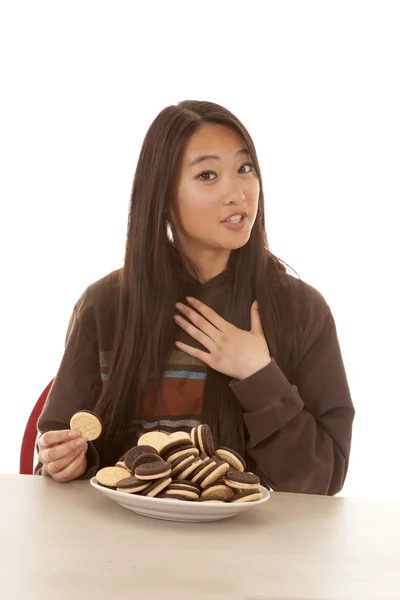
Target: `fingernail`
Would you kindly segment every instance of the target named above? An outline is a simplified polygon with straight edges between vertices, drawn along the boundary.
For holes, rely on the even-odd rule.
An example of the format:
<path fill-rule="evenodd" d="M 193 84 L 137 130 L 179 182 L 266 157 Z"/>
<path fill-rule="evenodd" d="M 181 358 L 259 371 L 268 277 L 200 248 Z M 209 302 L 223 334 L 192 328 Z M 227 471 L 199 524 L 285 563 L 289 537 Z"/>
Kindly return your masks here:
<path fill-rule="evenodd" d="M 176 308 L 181 309 L 185 308 L 183 307 L 185 306 L 181 303 L 179 302 L 175 304 Z"/>
<path fill-rule="evenodd" d="M 80 432 L 73 430 L 71 430 L 68 435 L 72 438 L 76 437 L 80 435 Z"/>
<path fill-rule="evenodd" d="M 76 440 L 76 446 L 79 446 L 77 447 L 84 445 L 86 441 L 84 438 L 80 438 Z"/>
<path fill-rule="evenodd" d="M 259 309 L 259 305 L 257 299 L 254 304 L 255 308 L 258 310 Z"/>
<path fill-rule="evenodd" d="M 187 301 L 191 304 L 194 304 L 195 300 L 193 297 L 186 297 Z"/>

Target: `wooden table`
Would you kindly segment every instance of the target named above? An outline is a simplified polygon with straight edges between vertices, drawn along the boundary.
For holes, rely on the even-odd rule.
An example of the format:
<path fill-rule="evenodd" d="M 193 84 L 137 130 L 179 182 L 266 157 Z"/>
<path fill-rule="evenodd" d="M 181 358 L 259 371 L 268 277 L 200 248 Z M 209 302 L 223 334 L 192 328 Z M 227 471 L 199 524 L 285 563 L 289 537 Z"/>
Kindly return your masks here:
<path fill-rule="evenodd" d="M 137 516 L 101 495 L 87 481 L 59 484 L 46 477 L 11 475 L 0 475 L 0 597 L 5 600 L 126 600 L 168 599 L 237 600 L 339 600 L 400 599 L 400 503 L 275 493 L 265 505 L 231 519 L 207 524 L 187 524 L 158 521 Z"/>

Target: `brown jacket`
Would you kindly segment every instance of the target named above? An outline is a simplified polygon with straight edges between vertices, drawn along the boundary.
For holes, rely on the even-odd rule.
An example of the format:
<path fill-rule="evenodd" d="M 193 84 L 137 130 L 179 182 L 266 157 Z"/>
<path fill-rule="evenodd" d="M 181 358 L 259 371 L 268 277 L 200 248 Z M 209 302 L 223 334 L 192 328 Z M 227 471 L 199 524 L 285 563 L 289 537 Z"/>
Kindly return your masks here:
<path fill-rule="evenodd" d="M 322 295 L 313 287 L 303 283 L 307 294 L 308 320 L 300 341 L 301 358 L 290 382 L 285 376 L 274 359 L 269 365 L 244 380 L 230 382 L 231 387 L 244 410 L 244 421 L 248 432 L 247 461 L 251 468 L 257 471 L 264 484 L 277 491 L 329 494 L 337 494 L 343 486 L 348 466 L 354 410 L 343 364 L 333 317 L 330 309 Z M 88 287 L 76 305 L 68 329 L 65 353 L 38 424 L 38 432 L 68 428 L 71 416 L 78 410 L 92 407 L 87 403 L 93 389 L 101 389 L 101 382 L 106 380 L 115 324 L 115 306 L 118 271 L 114 271 Z M 157 407 L 150 390 L 145 398 L 139 421 L 128 423 L 125 431 L 117 432 L 112 445 L 105 446 L 100 438 L 89 445 L 87 478 L 94 475 L 98 468 L 115 464 L 119 457 L 136 442 L 135 433 L 159 428 L 164 431 L 187 430 L 201 422 L 202 396 L 207 370 L 205 365 L 177 350 L 171 353 L 167 370 L 164 374 L 161 409 Z M 198 298 L 216 310 L 220 303 L 225 277 L 221 274 L 202 286 Z M 294 289 L 298 289 L 298 279 L 291 278 Z M 40 462 L 34 472 L 41 473 Z M 181 339 L 187 341 L 182 330 Z"/>

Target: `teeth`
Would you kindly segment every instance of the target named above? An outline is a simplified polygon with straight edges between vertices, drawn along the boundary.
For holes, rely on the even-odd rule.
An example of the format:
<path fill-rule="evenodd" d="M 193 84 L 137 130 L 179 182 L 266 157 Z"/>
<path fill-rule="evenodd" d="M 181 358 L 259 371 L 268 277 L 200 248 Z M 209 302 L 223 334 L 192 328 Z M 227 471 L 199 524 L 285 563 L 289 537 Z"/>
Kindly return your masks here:
<path fill-rule="evenodd" d="M 239 223 L 242 219 L 242 216 L 240 215 L 235 215 L 228 219 L 227 218 L 227 222 L 235 223 Z"/>

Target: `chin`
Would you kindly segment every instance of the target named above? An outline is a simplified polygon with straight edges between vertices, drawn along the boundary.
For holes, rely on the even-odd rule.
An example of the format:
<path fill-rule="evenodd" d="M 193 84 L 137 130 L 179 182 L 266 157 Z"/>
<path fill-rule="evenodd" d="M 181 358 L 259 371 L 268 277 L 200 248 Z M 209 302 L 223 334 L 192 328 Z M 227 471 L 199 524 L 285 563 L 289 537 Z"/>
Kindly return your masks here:
<path fill-rule="evenodd" d="M 250 238 L 250 235 L 245 235 L 241 236 L 238 236 L 229 243 L 226 244 L 226 246 L 224 245 L 227 250 L 235 250 L 239 249 L 247 244 Z"/>
<path fill-rule="evenodd" d="M 229 250 L 237 250 L 245 246 L 246 245 L 248 240 L 244 241 L 246 242 L 241 243 L 237 243 L 233 245 L 233 244 L 229 246 Z"/>

